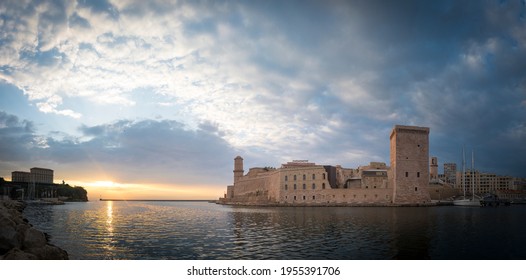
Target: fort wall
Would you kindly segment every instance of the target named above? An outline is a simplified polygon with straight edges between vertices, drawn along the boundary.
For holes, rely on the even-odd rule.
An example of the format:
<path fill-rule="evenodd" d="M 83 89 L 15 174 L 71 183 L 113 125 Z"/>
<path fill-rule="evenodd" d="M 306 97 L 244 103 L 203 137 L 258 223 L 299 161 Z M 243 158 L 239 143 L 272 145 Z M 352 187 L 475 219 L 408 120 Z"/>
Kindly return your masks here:
<path fill-rule="evenodd" d="M 429 205 L 431 201 L 429 191 L 429 128 L 397 125 L 393 129 L 390 138 L 391 151 L 390 156 L 391 166 L 378 162 L 371 162 L 369 166 L 364 166 L 357 169 L 343 168 L 341 166 L 319 165 L 304 160 L 300 160 L 286 163 L 279 168 L 251 168 L 247 174 L 243 176 L 242 158 L 238 156 L 235 160 L 234 171 L 234 186 L 227 186 L 227 195 L 219 202 L 227 204 L 261 205 L 308 206 L 337 205 L 372 206 Z"/>

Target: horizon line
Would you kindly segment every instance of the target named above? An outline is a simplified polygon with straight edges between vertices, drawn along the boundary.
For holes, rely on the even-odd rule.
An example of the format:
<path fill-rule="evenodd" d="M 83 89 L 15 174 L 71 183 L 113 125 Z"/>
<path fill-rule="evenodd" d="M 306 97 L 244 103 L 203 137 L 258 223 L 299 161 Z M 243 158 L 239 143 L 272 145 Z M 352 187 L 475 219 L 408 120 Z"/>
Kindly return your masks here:
<path fill-rule="evenodd" d="M 109 199 L 104 198 L 100 198 L 99 201 L 151 201 L 166 202 L 170 202 L 170 201 L 174 202 L 178 201 L 183 202 L 214 202 L 218 200 L 208 199 L 113 199 L 109 198 Z"/>

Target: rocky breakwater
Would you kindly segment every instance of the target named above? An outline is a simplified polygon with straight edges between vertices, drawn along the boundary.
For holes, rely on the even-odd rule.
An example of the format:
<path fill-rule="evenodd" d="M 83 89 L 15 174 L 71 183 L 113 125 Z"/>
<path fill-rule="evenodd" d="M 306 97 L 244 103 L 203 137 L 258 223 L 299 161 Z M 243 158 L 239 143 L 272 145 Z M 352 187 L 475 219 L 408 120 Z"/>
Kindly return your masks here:
<path fill-rule="evenodd" d="M 0 260 L 36 260 L 40 259 L 53 260 L 64 260 L 68 259 L 68 255 L 66 251 L 59 248 L 49 243 L 48 238 L 46 234 L 36 229 L 22 216 L 22 212 L 25 207 L 24 203 L 16 201 L 0 201 Z"/>

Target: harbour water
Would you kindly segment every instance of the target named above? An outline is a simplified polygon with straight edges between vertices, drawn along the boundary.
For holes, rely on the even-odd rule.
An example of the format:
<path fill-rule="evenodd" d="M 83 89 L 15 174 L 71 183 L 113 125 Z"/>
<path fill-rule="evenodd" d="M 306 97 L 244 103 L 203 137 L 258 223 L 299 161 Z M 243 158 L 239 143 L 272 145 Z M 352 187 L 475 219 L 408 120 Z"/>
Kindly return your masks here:
<path fill-rule="evenodd" d="M 193 260 L 224 259 L 358 259 L 366 260 L 389 259 L 526 259 L 526 206 L 520 205 L 491 208 L 468 208 L 448 206 L 438 207 L 233 207 L 204 202 L 158 202 L 94 201 L 51 206 L 29 205 L 23 213 L 35 227 L 50 234 L 52 243 L 68 251 L 70 259 L 130 259 L 134 260 L 151 259 L 189 259 Z"/>

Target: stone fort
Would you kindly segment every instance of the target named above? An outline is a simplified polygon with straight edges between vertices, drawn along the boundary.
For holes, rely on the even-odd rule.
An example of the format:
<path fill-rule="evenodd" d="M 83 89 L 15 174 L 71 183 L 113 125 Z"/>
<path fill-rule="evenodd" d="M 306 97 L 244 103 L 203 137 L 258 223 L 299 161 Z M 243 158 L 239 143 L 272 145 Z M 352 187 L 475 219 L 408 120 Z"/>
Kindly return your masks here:
<path fill-rule="evenodd" d="M 372 162 L 366 166 L 361 166 L 357 168 L 344 168 L 339 165 L 320 165 L 304 160 L 296 160 L 283 164 L 280 168 L 258 167 L 250 168 L 247 174 L 244 174 L 243 157 L 237 156 L 234 160 L 234 184 L 228 186 L 225 196 L 219 199 L 219 203 L 228 204 L 251 205 L 315 206 L 334 205 L 363 206 L 383 206 L 428 205 L 432 203 L 428 189 L 430 176 L 429 169 L 429 128 L 423 127 L 395 125 L 390 135 L 390 167 L 386 163 Z"/>

